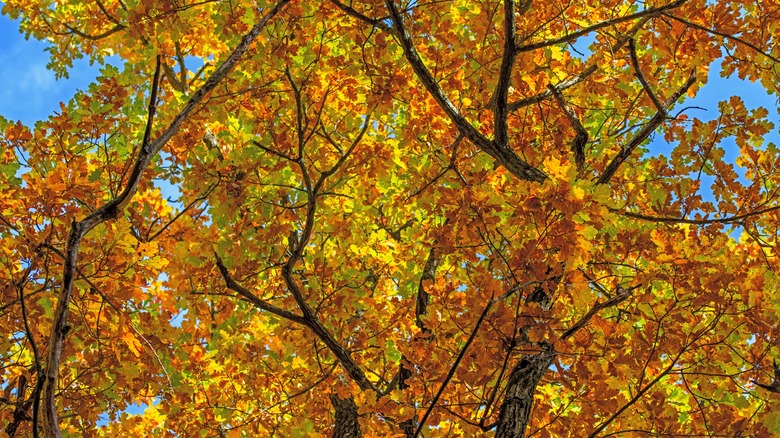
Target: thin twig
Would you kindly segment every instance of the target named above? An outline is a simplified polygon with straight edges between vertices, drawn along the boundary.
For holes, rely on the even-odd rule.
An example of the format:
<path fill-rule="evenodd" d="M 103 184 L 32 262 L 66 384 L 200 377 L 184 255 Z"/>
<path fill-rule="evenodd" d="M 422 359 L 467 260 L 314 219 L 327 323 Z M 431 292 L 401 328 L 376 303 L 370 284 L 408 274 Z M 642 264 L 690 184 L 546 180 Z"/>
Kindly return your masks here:
<path fill-rule="evenodd" d="M 616 212 L 624 216 L 636 219 L 653 222 L 666 223 L 676 223 L 698 225 L 704 225 L 716 223 L 731 223 L 738 222 L 750 217 L 774 211 L 779 210 L 780 206 L 775 206 L 747 213 L 723 218 L 709 219 L 692 219 L 673 217 L 653 216 L 637 213 L 625 211 L 619 211 L 615 209 L 610 209 L 611 211 Z"/>
<path fill-rule="evenodd" d="M 656 113 L 647 124 L 642 127 L 621 149 L 618 153 L 608 165 L 602 174 L 597 180 L 597 184 L 605 184 L 609 181 L 623 162 L 630 156 L 634 149 L 640 145 L 646 139 L 666 120 L 668 108 L 688 90 L 696 80 L 696 71 L 693 69 L 687 81 L 667 99 L 661 103 L 661 107 L 665 109 Z"/>
<path fill-rule="evenodd" d="M 510 290 L 498 297 L 493 298 L 488 302 L 476 323 L 469 337 L 459 353 L 445 378 L 419 423 L 417 428 L 413 436 L 415 438 L 420 434 L 430 414 L 436 405 L 443 392 L 455 373 L 459 364 L 462 360 L 471 344 L 475 338 L 477 333 L 489 311 L 494 304 L 505 299 L 530 285 L 539 283 L 539 281 L 530 281 L 511 288 Z"/>
<path fill-rule="evenodd" d="M 616 305 L 624 301 L 630 297 L 634 290 L 640 286 L 635 286 L 628 289 L 619 287 L 616 294 L 604 302 L 595 304 L 590 310 L 573 325 L 562 334 L 560 338 L 561 340 L 565 340 L 582 328 L 589 322 L 592 317 L 602 310 Z"/>
<path fill-rule="evenodd" d="M 766 52 L 757 46 L 736 36 L 700 25 L 685 19 L 671 14 L 665 11 L 662 15 L 691 27 L 728 39 L 732 40 L 740 44 L 747 46 L 760 54 L 768 58 L 776 63 L 780 63 L 780 59 Z"/>
<path fill-rule="evenodd" d="M 587 27 L 575 32 L 565 35 L 561 37 L 534 43 L 523 45 L 517 48 L 518 53 L 534 50 L 555 45 L 566 43 L 577 39 L 592 32 L 624 22 L 630 21 L 648 16 L 656 16 L 666 11 L 679 7 L 689 0 L 677 0 L 669 4 L 660 7 L 647 9 L 634 14 L 613 18 Z"/>

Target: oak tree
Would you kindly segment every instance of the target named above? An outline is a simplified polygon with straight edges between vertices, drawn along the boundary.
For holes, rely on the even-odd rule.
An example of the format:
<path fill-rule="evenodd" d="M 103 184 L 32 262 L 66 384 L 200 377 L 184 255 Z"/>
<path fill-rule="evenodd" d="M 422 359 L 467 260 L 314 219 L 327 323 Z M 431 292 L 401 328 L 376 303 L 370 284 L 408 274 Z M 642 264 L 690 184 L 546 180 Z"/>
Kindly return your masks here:
<path fill-rule="evenodd" d="M 0 118 L 0 327 L 0 422 L 9 436 L 401 436 L 771 436 L 780 433 L 778 390 L 778 234 L 780 230 L 780 149 L 767 139 L 773 129 L 766 108 L 749 108 L 739 90 L 714 90 L 721 102 L 709 109 L 686 106 L 716 72 L 759 83 L 777 97 L 780 68 L 780 6 L 776 1 L 676 0 L 627 1 L 437 0 L 268 0 L 6 0 L 2 12 L 17 19 L 26 36 L 48 41 L 53 72 L 66 76 L 75 58 L 104 64 L 96 81 L 34 127 Z"/>

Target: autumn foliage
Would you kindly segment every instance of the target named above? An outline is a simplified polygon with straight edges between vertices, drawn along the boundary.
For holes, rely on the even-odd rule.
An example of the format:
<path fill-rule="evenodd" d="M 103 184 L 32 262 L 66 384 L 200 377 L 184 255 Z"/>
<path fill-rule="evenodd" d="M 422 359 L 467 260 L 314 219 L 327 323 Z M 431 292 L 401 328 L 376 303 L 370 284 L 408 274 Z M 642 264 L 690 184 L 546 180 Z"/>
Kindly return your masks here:
<path fill-rule="evenodd" d="M 773 0 L 532 1 L 264 0 L 6 0 L 2 13 L 21 20 L 21 32 L 50 42 L 51 69 L 63 76 L 78 57 L 105 64 L 97 81 L 35 127 L 0 118 L 0 423 L 9 436 L 57 436 L 367 437 L 768 436 L 780 435 L 779 320 L 780 149 L 765 138 L 774 130 L 766 109 L 747 106 L 738 89 L 714 91 L 722 102 L 704 111 L 685 105 L 716 74 L 748 79 L 777 96 L 780 79 L 780 6 Z"/>

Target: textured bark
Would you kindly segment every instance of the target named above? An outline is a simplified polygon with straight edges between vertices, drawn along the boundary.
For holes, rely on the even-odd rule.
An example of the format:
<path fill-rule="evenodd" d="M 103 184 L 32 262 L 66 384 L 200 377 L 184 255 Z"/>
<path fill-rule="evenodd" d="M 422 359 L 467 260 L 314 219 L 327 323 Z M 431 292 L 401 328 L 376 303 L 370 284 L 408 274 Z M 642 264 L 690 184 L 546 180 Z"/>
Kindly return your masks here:
<path fill-rule="evenodd" d="M 504 401 L 501 407 L 496 433 L 496 438 L 521 438 L 525 436 L 525 431 L 529 420 L 536 388 L 541 379 L 553 362 L 556 354 L 549 346 L 545 346 L 543 350 L 536 354 L 525 354 L 511 372 Z"/>
<path fill-rule="evenodd" d="M 415 311 L 416 319 L 416 323 L 423 333 L 429 332 L 430 330 L 424 326 L 424 323 L 422 317 L 427 314 L 427 307 L 429 303 L 429 295 L 425 289 L 425 282 L 435 280 L 435 276 L 440 258 L 436 254 L 434 248 L 431 248 L 418 287 L 418 293 L 416 299 L 416 307 Z"/>
<path fill-rule="evenodd" d="M 335 423 L 332 438 L 358 438 L 362 436 L 358 419 L 357 406 L 352 398 L 340 399 L 337 395 L 333 394 L 330 396 L 331 402 L 335 409 Z"/>

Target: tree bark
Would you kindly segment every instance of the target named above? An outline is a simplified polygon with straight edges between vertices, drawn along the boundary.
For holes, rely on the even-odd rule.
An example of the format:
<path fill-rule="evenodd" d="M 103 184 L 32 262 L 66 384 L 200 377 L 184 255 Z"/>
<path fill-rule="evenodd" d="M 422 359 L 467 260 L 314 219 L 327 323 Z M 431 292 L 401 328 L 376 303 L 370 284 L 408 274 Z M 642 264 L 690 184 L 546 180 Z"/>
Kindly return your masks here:
<path fill-rule="evenodd" d="M 340 399 L 337 395 L 333 394 L 330 396 L 331 402 L 335 409 L 335 425 L 332 438 L 360 438 L 362 435 L 358 419 L 358 411 L 357 406 L 352 398 Z"/>
<path fill-rule="evenodd" d="M 523 438 L 529 420 L 536 388 L 541 379 L 553 362 L 556 354 L 551 347 L 545 344 L 542 351 L 536 354 L 525 354 L 511 372 L 505 398 L 501 407 L 496 434 L 496 438 Z"/>

